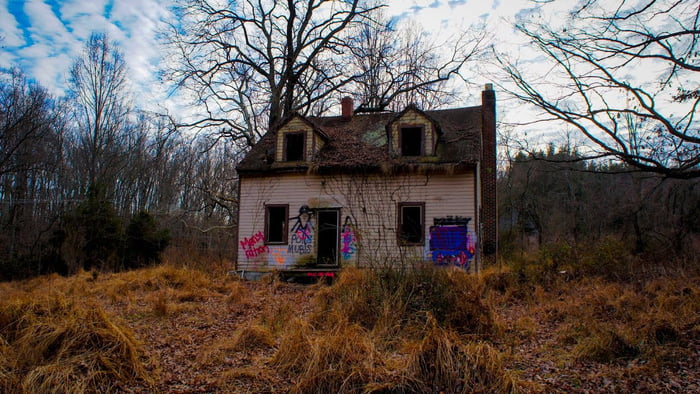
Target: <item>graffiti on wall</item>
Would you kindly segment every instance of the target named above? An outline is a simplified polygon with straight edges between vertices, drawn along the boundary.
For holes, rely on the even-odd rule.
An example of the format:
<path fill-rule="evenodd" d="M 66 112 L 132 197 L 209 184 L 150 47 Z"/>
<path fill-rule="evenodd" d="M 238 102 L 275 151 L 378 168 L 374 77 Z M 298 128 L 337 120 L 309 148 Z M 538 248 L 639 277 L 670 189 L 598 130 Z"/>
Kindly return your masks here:
<path fill-rule="evenodd" d="M 467 269 L 476 252 L 474 244 L 474 236 L 468 231 L 467 224 L 470 219 L 452 220 L 445 220 L 435 219 L 435 225 L 430 228 L 430 239 L 429 243 L 432 260 L 436 265 L 453 265 Z"/>
<path fill-rule="evenodd" d="M 342 248 L 341 252 L 344 260 L 349 260 L 356 252 L 356 246 L 357 242 L 356 233 L 355 227 L 351 220 L 350 216 L 346 216 L 341 235 L 342 243 Z"/>
<path fill-rule="evenodd" d="M 267 246 L 263 244 L 264 238 L 263 231 L 258 232 L 249 238 L 244 238 L 240 242 L 241 246 L 245 253 L 247 259 L 251 259 L 256 257 L 262 254 L 269 252 L 269 250 Z"/>
<path fill-rule="evenodd" d="M 288 247 L 288 253 L 297 254 L 311 254 L 313 251 L 313 234 L 312 211 L 306 204 L 299 208 L 299 215 L 289 220 L 297 220 L 291 229 L 291 235 Z"/>
<path fill-rule="evenodd" d="M 282 246 L 269 246 L 269 252 L 268 263 L 271 265 L 284 266 L 287 261 L 287 251 L 286 247 Z"/>

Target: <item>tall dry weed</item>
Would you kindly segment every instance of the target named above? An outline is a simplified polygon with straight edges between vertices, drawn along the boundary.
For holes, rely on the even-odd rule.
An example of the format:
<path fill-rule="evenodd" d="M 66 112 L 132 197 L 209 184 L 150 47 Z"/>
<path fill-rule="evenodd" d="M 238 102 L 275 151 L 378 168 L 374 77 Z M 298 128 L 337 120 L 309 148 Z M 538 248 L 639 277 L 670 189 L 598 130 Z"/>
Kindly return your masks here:
<path fill-rule="evenodd" d="M 441 269 L 430 266 L 422 266 L 415 269 L 378 271 L 347 268 L 334 285 L 318 292 L 315 298 L 317 307 L 311 320 L 317 324 L 333 324 L 337 321 L 328 317 L 339 316 L 370 330 L 376 329 L 380 332 L 394 332 L 396 328 L 422 327 L 425 323 L 428 315 L 433 316 L 439 323 L 453 328 L 465 334 L 480 336 L 491 336 L 496 329 L 492 310 L 483 302 L 484 288 L 483 284 L 476 276 L 470 275 L 460 270 Z"/>
<path fill-rule="evenodd" d="M 107 316 L 99 306 L 88 303 L 75 303 L 61 295 L 53 293 L 42 297 L 5 299 L 0 306 L 0 335 L 5 338 L 5 346 L 11 350 L 4 353 L 9 359 L 5 361 L 8 378 L 2 380 L 19 385 L 24 392 L 69 393 L 91 391 L 114 391 L 115 387 L 138 380 L 145 382 L 151 381 L 142 362 L 139 346 L 131 331 Z"/>
<path fill-rule="evenodd" d="M 498 392 L 503 393 L 516 391 L 516 380 L 504 369 L 499 352 L 492 346 L 484 342 L 465 342 L 452 330 L 439 327 L 434 320 L 429 320 L 427 329 L 423 340 L 411 352 L 406 370 L 411 376 L 413 382 L 421 382 L 423 392 L 486 393 Z"/>
<path fill-rule="evenodd" d="M 308 326 L 304 324 L 296 324 L 293 328 L 281 342 L 279 349 L 272 362 L 284 371 L 296 375 L 296 382 L 291 391 L 303 393 L 357 392 L 362 390 L 365 385 L 373 381 L 379 364 L 381 363 L 379 354 L 375 349 L 367 331 L 356 324 L 340 324 L 328 331 L 322 333 L 310 331 Z"/>

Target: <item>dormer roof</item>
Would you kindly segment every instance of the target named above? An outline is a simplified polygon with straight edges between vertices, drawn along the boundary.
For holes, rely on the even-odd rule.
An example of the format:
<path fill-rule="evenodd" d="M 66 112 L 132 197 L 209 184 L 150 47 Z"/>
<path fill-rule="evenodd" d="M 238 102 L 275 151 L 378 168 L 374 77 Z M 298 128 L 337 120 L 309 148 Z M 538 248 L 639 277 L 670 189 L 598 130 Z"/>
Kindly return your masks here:
<path fill-rule="evenodd" d="M 423 111 L 412 105 L 399 112 L 358 113 L 353 115 L 350 120 L 337 116 L 305 117 L 299 114 L 292 114 L 282 122 L 280 127 L 265 134 L 261 139 L 248 153 L 237 167 L 239 172 L 265 172 L 276 171 L 274 161 L 277 142 L 277 131 L 284 128 L 285 124 L 297 117 L 309 125 L 325 142 L 308 163 L 303 163 L 304 169 L 333 169 L 338 170 L 383 168 L 387 166 L 404 165 L 410 162 L 417 165 L 456 164 L 474 164 L 480 160 L 481 134 L 481 106 Z M 435 154 L 428 158 L 415 158 L 409 159 L 392 156 L 390 151 L 388 129 L 410 111 L 415 111 L 433 124 L 437 135 Z"/>

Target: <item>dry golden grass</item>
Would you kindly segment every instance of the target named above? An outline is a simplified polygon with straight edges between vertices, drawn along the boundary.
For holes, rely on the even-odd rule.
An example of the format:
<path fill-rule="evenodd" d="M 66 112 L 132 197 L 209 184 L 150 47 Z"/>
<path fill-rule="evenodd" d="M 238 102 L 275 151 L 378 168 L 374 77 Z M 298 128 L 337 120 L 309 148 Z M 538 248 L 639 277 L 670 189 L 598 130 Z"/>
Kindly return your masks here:
<path fill-rule="evenodd" d="M 269 329 L 260 325 L 254 324 L 252 325 L 246 326 L 239 330 L 234 336 L 234 337 L 231 349 L 236 351 L 247 352 L 255 349 L 264 348 L 272 348 L 276 343 Z"/>
<path fill-rule="evenodd" d="M 13 391 L 20 387 L 25 392 L 39 392 L 72 393 L 113 391 L 121 385 L 139 380 L 149 383 L 150 379 L 144 367 L 140 346 L 129 329 L 105 314 L 98 304 L 77 302 L 55 292 L 46 295 L 32 298 L 19 294 L 3 300 L 0 306 L 0 326 L 5 349 L 3 389 Z"/>
<path fill-rule="evenodd" d="M 402 271 L 377 271 L 349 268 L 344 270 L 338 281 L 333 286 L 320 290 L 316 298 L 317 306 L 311 321 L 318 325 L 338 323 L 334 316 L 339 316 L 370 330 L 375 329 L 379 332 L 394 332 L 398 330 L 411 330 L 416 327 L 422 327 L 430 315 L 440 323 L 453 328 L 464 334 L 482 337 L 493 335 L 496 330 L 492 309 L 483 302 L 484 283 L 460 270 L 435 269 L 431 267 L 419 267 L 418 269 Z"/>
<path fill-rule="evenodd" d="M 244 304 L 248 301 L 249 290 L 239 281 L 233 281 L 222 287 L 221 290 L 223 293 L 227 295 L 227 300 L 229 304 Z"/>
<path fill-rule="evenodd" d="M 439 327 L 432 321 L 423 340 L 410 355 L 407 370 L 412 376 L 412 380 L 420 383 L 424 391 L 475 393 L 485 393 L 496 392 L 503 393 L 516 391 L 516 380 L 503 368 L 500 352 L 491 345 L 484 342 L 465 342 L 454 332 Z"/>
<path fill-rule="evenodd" d="M 311 393 L 350 392 L 361 391 L 362 387 L 373 380 L 381 360 L 366 330 L 355 324 L 340 324 L 328 331 L 312 331 L 307 324 L 297 322 L 287 328 L 279 348 L 272 361 L 274 365 L 287 373 L 297 376 L 292 392 Z"/>
<path fill-rule="evenodd" d="M 700 278 L 684 276 L 666 277 L 646 281 L 620 282 L 599 278 L 542 275 L 530 266 L 525 276 L 512 266 L 489 268 L 477 276 L 454 270 L 419 269 L 415 271 L 392 272 L 346 269 L 333 285 L 302 286 L 284 284 L 273 278 L 253 283 L 182 267 L 162 266 L 116 274 L 81 272 L 70 278 L 51 276 L 0 285 L 0 391 L 55 392 L 129 391 L 326 392 L 426 392 L 602 391 L 606 381 L 622 382 L 608 391 L 646 390 L 651 391 L 685 391 L 669 384 L 680 377 L 691 389 L 700 381 L 694 349 L 700 344 Z"/>
<path fill-rule="evenodd" d="M 493 313 L 481 299 L 485 288 L 477 278 L 458 271 L 423 269 L 414 272 L 392 273 L 353 269 L 345 270 L 334 285 L 316 290 L 315 307 L 308 319 L 295 319 L 281 330 L 280 346 L 270 362 L 286 375 L 297 376 L 292 391 L 303 392 L 434 392 L 442 390 L 450 392 L 508 392 L 515 390 L 516 381 L 503 367 L 499 350 L 482 340 L 496 336 Z M 441 322 L 433 316 L 434 312 L 440 316 Z"/>

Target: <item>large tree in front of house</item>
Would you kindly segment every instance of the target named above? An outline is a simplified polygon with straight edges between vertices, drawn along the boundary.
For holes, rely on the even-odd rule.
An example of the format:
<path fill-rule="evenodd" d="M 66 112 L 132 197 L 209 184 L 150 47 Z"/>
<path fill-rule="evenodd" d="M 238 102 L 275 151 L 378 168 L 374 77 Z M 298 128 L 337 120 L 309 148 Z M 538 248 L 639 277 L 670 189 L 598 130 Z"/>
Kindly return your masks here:
<path fill-rule="evenodd" d="M 340 1 L 324 0 L 258 0 L 230 1 L 197 0 L 179 2 L 175 8 L 175 19 L 171 22 L 167 41 L 172 50 L 170 78 L 196 98 L 196 105 L 203 110 L 201 116 L 186 125 L 195 129 L 212 131 L 216 141 L 223 138 L 251 147 L 268 129 L 274 129 L 282 119 L 294 112 L 318 115 L 337 103 L 339 96 L 357 91 L 365 95 L 357 100 L 366 106 L 386 107 L 387 101 L 412 91 L 425 90 L 426 96 L 448 91 L 444 88 L 428 89 L 433 84 L 442 82 L 453 76 L 474 53 L 479 41 L 466 46 L 464 37 L 453 45 L 453 50 L 443 62 L 418 33 L 413 40 L 398 40 L 405 33 L 393 30 L 378 12 L 382 6 L 373 1 L 351 0 Z"/>

